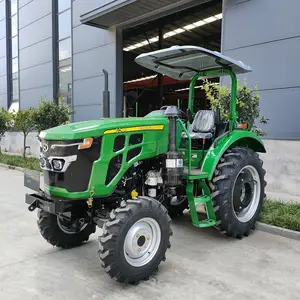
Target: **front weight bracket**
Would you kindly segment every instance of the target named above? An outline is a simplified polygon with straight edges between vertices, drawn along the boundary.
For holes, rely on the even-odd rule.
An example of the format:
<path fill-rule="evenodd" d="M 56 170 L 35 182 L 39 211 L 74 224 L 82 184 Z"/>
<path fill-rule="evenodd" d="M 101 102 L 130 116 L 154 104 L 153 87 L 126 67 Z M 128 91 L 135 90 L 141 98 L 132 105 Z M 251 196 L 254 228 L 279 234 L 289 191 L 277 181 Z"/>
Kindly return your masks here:
<path fill-rule="evenodd" d="M 37 207 L 37 200 L 35 200 L 28 206 L 28 210 L 31 212 L 34 211 Z"/>

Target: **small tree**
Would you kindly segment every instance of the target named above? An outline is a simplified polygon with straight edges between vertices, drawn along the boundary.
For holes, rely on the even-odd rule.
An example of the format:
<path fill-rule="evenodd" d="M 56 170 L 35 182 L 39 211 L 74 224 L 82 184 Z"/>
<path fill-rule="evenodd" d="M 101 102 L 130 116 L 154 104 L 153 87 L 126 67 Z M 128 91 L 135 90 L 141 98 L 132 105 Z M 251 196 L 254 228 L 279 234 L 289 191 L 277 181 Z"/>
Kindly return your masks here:
<path fill-rule="evenodd" d="M 1 108 L 0 113 L 0 143 L 5 134 L 11 127 L 11 119 L 12 119 L 11 115 L 8 111 L 3 108 Z M 1 145 L 0 147 L 0 155 L 1 153 Z"/>
<path fill-rule="evenodd" d="M 39 133 L 44 130 L 51 128 L 68 123 L 73 112 L 70 110 L 69 106 L 63 103 L 62 98 L 60 98 L 59 105 L 56 104 L 51 100 L 42 99 L 39 105 L 35 110 L 33 114 L 33 119 L 35 124 L 35 128 Z"/>
<path fill-rule="evenodd" d="M 259 103 L 260 98 L 258 90 L 257 85 L 254 85 L 254 89 L 252 90 L 247 86 L 247 82 L 245 80 L 243 85 L 238 85 L 237 90 L 237 95 L 236 108 L 238 119 L 236 120 L 240 123 L 246 123 L 250 125 L 252 131 L 261 136 L 262 136 L 267 134 L 260 128 L 255 125 L 255 120 L 258 119 L 260 114 Z M 220 85 L 216 83 L 211 83 L 206 80 L 204 83 L 202 88 L 205 92 L 207 98 L 210 102 L 211 109 L 215 111 L 218 109 L 220 110 L 220 114 L 221 120 L 225 121 L 229 121 L 230 103 L 231 95 L 228 87 L 224 85 Z M 268 119 L 262 116 L 259 121 L 260 124 L 267 124 Z"/>
<path fill-rule="evenodd" d="M 29 133 L 30 132 L 34 129 L 35 125 L 33 115 L 34 117 L 34 110 L 35 109 L 32 108 L 25 110 L 18 110 L 18 111 L 14 116 L 14 127 L 17 131 L 22 132 L 23 136 L 23 156 L 25 159 L 27 145 L 26 147 L 26 139 Z"/>

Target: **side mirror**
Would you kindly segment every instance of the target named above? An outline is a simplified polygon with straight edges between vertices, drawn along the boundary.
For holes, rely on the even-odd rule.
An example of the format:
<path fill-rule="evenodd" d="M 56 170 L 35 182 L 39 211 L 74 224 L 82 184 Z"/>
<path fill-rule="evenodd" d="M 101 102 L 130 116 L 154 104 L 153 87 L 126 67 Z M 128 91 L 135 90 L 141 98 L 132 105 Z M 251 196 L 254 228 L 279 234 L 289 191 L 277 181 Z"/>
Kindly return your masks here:
<path fill-rule="evenodd" d="M 190 109 L 187 109 L 186 113 L 188 118 L 189 123 L 192 123 L 193 122 L 193 118 L 192 113 Z"/>

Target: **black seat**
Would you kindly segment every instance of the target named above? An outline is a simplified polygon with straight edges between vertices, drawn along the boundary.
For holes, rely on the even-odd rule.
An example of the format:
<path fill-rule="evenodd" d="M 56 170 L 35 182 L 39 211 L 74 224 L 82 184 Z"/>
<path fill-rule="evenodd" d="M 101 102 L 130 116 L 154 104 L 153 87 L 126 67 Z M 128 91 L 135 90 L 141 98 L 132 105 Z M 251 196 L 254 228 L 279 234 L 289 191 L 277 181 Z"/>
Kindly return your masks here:
<path fill-rule="evenodd" d="M 192 124 L 191 125 L 188 130 L 189 133 L 192 139 L 211 139 L 213 136 L 215 129 L 215 112 L 211 110 L 201 110 L 196 113 L 196 114 Z M 185 133 L 183 133 L 181 137 L 186 138 L 187 137 Z"/>

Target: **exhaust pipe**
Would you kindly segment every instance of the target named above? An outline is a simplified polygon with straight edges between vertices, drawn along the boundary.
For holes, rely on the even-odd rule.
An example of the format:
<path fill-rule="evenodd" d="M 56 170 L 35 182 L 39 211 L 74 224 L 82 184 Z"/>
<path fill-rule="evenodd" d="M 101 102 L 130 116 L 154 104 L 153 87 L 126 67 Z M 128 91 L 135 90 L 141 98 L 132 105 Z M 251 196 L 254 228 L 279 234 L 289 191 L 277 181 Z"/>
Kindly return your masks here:
<path fill-rule="evenodd" d="M 103 93 L 103 118 L 109 118 L 110 114 L 110 94 L 108 88 L 108 72 L 104 69 L 103 68 L 104 78 L 104 83 L 105 87 Z"/>
<path fill-rule="evenodd" d="M 165 155 L 165 158 L 163 162 L 163 166 L 162 171 L 164 183 L 171 187 L 171 190 L 173 190 L 173 195 L 176 195 L 176 187 L 182 184 L 183 180 L 183 173 L 184 169 L 183 162 L 183 156 L 181 152 L 176 151 L 176 127 L 177 119 L 180 115 L 180 112 L 176 106 L 168 106 L 164 114 L 169 120 L 169 134 L 168 147 L 168 151 Z"/>

